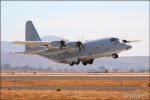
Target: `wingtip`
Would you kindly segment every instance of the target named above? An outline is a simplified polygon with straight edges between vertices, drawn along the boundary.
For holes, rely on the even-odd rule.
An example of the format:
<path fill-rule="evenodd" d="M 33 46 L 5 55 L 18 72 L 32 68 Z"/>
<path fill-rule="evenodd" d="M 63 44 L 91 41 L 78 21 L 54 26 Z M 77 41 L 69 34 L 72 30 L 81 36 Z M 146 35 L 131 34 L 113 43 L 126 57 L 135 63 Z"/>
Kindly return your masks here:
<path fill-rule="evenodd" d="M 17 41 L 12 41 L 14 42 L 10 42 L 13 43 L 17 43 Z"/>

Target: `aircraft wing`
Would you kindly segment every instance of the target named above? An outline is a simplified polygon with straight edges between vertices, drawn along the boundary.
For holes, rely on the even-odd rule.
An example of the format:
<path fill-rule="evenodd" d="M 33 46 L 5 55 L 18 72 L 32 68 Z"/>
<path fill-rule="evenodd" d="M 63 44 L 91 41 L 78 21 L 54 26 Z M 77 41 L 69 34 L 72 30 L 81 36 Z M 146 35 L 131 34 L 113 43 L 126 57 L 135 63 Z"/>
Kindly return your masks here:
<path fill-rule="evenodd" d="M 37 45 L 42 41 L 13 41 L 15 42 L 11 42 L 17 44 L 30 45 Z"/>
<path fill-rule="evenodd" d="M 66 46 L 61 48 L 61 44 L 62 46 L 61 41 L 54 41 L 50 42 L 44 41 L 15 41 L 12 43 L 19 44 L 20 44 L 28 46 L 32 48 L 33 47 L 38 47 L 43 46 L 47 48 L 48 49 L 43 49 L 46 50 L 59 50 L 65 52 L 63 51 L 74 52 L 78 50 L 79 49 L 75 47 L 75 43 L 72 43 L 70 42 L 64 45 Z M 42 50 L 36 50 L 38 51 L 34 51 L 36 52 L 40 52 Z M 32 52 L 35 50 L 31 50 Z"/>
<path fill-rule="evenodd" d="M 20 44 L 28 46 L 48 46 L 46 45 L 51 46 L 52 46 L 50 42 L 46 42 L 38 41 L 15 41 L 12 43 L 19 44 Z"/>

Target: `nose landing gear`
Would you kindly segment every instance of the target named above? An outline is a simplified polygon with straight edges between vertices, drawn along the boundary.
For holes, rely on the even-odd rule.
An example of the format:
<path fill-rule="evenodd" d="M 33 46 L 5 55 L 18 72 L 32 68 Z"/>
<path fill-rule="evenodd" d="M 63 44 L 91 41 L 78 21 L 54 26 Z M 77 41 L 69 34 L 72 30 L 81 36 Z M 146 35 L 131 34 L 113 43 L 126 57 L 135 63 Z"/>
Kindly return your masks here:
<path fill-rule="evenodd" d="M 118 54 L 112 54 L 112 56 L 114 59 L 118 58 Z"/>

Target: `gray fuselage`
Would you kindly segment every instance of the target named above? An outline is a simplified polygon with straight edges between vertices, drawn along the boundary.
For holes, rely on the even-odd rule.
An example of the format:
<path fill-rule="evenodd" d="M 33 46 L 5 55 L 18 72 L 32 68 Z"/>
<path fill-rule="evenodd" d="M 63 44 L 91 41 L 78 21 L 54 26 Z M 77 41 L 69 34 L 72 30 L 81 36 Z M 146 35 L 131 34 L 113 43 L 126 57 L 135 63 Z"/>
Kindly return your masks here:
<path fill-rule="evenodd" d="M 53 50 L 50 51 L 48 50 L 41 53 L 39 55 L 43 56 L 47 58 L 55 61 L 64 63 L 65 62 L 67 63 L 71 61 L 76 61 L 78 59 L 84 60 L 93 59 L 100 57 L 111 56 L 112 54 L 119 53 L 119 52 L 127 50 L 131 48 L 131 46 L 124 43 L 120 42 L 118 38 L 104 38 L 106 39 L 102 39 L 91 41 L 84 43 L 83 42 L 84 48 L 81 48 L 81 51 L 76 50 L 75 52 L 69 52 L 61 50 L 59 51 L 54 50 L 52 51 Z M 111 40 L 111 39 L 115 39 L 116 40 Z"/>

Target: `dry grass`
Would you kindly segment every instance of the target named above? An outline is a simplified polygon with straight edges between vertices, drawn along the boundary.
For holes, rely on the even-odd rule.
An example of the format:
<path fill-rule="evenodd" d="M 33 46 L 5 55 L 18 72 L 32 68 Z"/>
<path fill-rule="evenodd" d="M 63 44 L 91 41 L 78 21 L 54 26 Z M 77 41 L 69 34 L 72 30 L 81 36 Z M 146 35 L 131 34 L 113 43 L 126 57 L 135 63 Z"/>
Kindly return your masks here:
<path fill-rule="evenodd" d="M 51 86 L 59 86 L 57 85 L 62 86 L 60 85 L 65 86 L 147 86 L 147 85 L 149 81 L 150 80 L 30 80 L 26 81 L 22 80 L 14 80 L 8 81 L 9 80 L 5 81 L 1 81 L 1 85 L 4 86 L 17 86 L 15 85 L 20 86 L 42 86 L 46 85 Z"/>
<path fill-rule="evenodd" d="M 2 90 L 1 93 L 1 100 L 149 100 L 149 90 L 144 90 L 128 91 L 85 91 L 81 90 L 71 91 L 58 91 L 60 92 L 54 91 L 49 91 L 25 90 Z"/>

